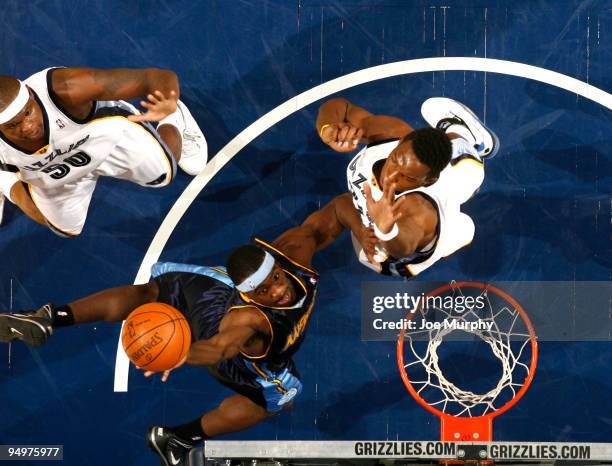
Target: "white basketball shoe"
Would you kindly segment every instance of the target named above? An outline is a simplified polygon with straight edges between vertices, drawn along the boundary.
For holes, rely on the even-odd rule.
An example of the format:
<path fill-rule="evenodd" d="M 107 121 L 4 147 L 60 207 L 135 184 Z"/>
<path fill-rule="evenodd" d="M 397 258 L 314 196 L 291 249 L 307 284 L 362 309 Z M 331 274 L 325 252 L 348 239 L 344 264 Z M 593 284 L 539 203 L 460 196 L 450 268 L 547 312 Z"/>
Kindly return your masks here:
<path fill-rule="evenodd" d="M 208 151 L 207 142 L 203 133 L 185 104 L 179 100 L 177 103 L 178 109 L 181 115 L 184 124 L 182 130 L 182 147 L 181 156 L 178 164 L 181 169 L 186 173 L 193 176 L 197 175 L 203 171 L 207 163 L 208 157 Z"/>
<path fill-rule="evenodd" d="M 466 140 L 472 145 L 481 158 L 491 158 L 495 156 L 499 149 L 499 140 L 495 133 L 485 126 L 475 114 L 467 107 L 459 102 L 448 98 L 437 97 L 427 99 L 422 105 L 421 112 L 423 117 L 431 127 L 441 129 L 448 133 L 456 133 Z"/>

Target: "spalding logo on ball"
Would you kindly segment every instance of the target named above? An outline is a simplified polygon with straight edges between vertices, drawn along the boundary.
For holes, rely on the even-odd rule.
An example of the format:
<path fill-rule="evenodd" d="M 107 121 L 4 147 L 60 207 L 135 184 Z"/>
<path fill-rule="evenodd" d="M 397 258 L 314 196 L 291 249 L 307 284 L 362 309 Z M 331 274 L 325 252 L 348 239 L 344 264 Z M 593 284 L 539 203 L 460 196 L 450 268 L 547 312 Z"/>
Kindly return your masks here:
<path fill-rule="evenodd" d="M 191 342 L 191 332 L 188 324 L 182 313 L 173 307 L 164 303 L 155 302 L 145 304 L 137 308 L 127 317 L 121 337 L 123 347 L 130 360 L 139 368 L 156 372 L 160 372 L 174 368 L 178 363 L 184 359 L 189 350 Z"/>

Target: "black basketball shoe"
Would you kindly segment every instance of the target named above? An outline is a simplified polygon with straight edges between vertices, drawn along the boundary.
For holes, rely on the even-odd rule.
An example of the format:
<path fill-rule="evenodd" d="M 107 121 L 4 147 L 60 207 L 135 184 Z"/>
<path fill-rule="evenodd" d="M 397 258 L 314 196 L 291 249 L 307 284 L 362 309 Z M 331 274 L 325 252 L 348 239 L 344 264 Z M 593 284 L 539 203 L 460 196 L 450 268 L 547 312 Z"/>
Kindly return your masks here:
<path fill-rule="evenodd" d="M 20 313 L 0 313 L 0 342 L 7 343 L 17 340 L 20 340 L 31 346 L 36 347 L 43 345 L 53 332 L 52 323 L 52 313 L 53 305 L 49 303 L 44 305 L 36 312 L 31 311 Z"/>
<path fill-rule="evenodd" d="M 159 457 L 161 466 L 189 466 L 189 451 L 197 445 L 195 445 L 179 437 L 170 429 L 166 427 L 156 426 L 148 428 L 147 438 L 148 445 Z"/>

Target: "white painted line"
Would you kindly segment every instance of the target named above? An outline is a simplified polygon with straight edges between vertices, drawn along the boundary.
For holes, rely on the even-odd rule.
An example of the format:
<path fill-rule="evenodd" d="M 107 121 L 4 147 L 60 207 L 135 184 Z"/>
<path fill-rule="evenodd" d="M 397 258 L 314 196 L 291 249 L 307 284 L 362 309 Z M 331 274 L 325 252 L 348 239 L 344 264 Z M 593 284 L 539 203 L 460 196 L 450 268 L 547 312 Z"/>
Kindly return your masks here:
<path fill-rule="evenodd" d="M 390 77 L 417 73 L 439 71 L 475 71 L 508 75 L 534 80 L 575 93 L 602 105 L 612 111 L 612 95 L 598 88 L 566 75 L 549 70 L 521 63 L 502 60 L 468 57 L 434 57 L 389 63 L 357 71 L 340 77 L 319 85 L 292 98 L 272 110 L 257 120 L 240 133 L 215 155 L 202 173 L 195 177 L 179 197 L 161 224 L 146 253 L 135 280 L 135 284 L 146 283 L 150 277 L 150 268 L 158 259 L 172 232 L 193 201 L 213 177 L 241 150 L 257 137 L 280 121 L 314 102 L 351 87 Z M 119 338 L 116 360 L 114 391 L 123 392 L 128 390 L 129 361 L 123 349 Z"/>

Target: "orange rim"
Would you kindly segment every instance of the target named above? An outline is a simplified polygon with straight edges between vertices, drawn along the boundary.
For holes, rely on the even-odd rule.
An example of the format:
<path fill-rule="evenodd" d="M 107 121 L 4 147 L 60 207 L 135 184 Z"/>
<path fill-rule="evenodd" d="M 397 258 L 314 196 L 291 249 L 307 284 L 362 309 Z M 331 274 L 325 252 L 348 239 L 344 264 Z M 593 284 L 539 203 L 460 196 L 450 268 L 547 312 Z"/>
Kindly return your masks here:
<path fill-rule="evenodd" d="M 470 287 L 483 289 L 496 294 L 504 299 L 514 307 L 520 314 L 529 332 L 531 345 L 531 360 L 528 374 L 523 385 L 513 398 L 497 410 L 483 416 L 465 417 L 467 419 L 489 418 L 492 419 L 502 414 L 511 408 L 523 397 L 533 380 L 537 366 L 538 354 L 537 336 L 533 325 L 527 314 L 519 303 L 511 296 L 502 290 L 492 285 L 479 282 L 456 282 L 453 284 L 446 284 L 426 294 L 426 296 L 434 296 L 452 288 Z M 405 329 L 402 328 L 398 337 L 397 346 L 397 361 L 400 374 L 404 384 L 414 399 L 426 409 L 435 415 L 441 418 L 451 418 L 460 419 L 464 417 L 460 416 L 455 416 L 443 412 L 427 403 L 415 390 L 405 369 L 404 358 L 404 345 Z M 410 320 L 415 314 L 409 313 Z"/>

